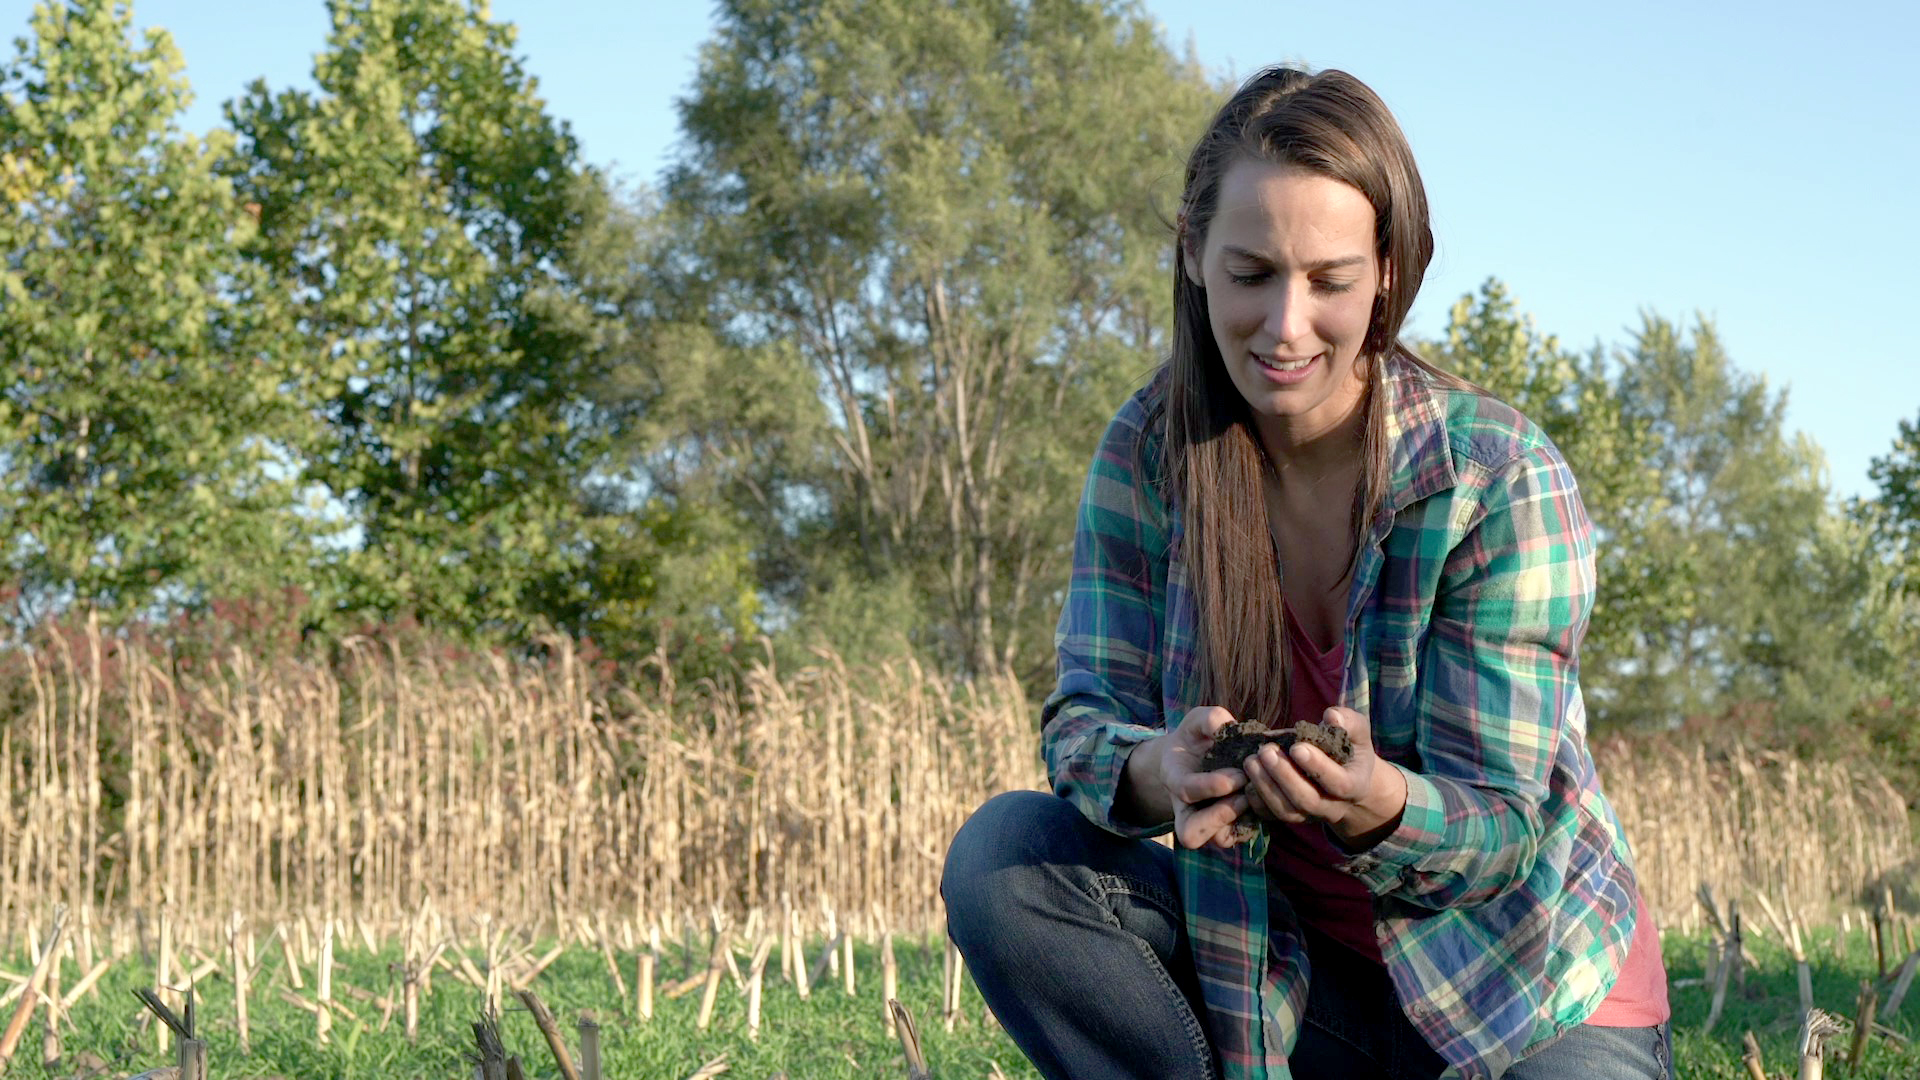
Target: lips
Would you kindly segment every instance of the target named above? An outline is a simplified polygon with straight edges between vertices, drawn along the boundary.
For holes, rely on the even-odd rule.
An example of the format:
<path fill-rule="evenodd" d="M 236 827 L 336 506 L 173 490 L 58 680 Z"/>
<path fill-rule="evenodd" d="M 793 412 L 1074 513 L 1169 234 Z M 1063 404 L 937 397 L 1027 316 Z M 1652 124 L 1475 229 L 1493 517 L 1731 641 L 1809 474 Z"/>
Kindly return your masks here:
<path fill-rule="evenodd" d="M 1325 354 L 1316 354 L 1307 358 L 1278 360 L 1249 353 L 1256 365 L 1269 380 L 1284 383 L 1296 382 L 1305 377 L 1315 364 Z"/>

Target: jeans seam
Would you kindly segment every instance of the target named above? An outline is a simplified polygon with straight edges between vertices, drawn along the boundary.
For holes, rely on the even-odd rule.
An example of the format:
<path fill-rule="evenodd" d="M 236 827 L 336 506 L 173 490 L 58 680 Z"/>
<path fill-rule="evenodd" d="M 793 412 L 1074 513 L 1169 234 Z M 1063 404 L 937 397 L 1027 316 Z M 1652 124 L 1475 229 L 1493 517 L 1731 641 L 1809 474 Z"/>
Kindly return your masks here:
<path fill-rule="evenodd" d="M 1171 894 L 1155 885 L 1129 877 L 1108 873 L 1095 873 L 1095 884 L 1103 894 L 1117 892 L 1133 895 L 1152 903 L 1177 922 L 1181 918 L 1178 906 Z"/>
<path fill-rule="evenodd" d="M 1204 1076 L 1211 1078 L 1215 1075 L 1213 1067 L 1212 1049 L 1187 997 L 1152 953 L 1151 948 L 1136 936 L 1133 940 L 1134 945 L 1148 960 L 1153 961 L 1163 988 L 1177 1006 L 1175 1010 L 1189 1038 L 1191 1048 Z"/>
<path fill-rule="evenodd" d="M 1170 995 L 1203 1075 L 1208 1078 L 1216 1077 L 1211 1045 L 1190 1001 L 1147 943 L 1134 935 L 1128 933 L 1128 937 L 1158 975 L 1163 989 Z M 1119 919 L 1106 901 L 1108 896 L 1117 893 L 1135 896 L 1160 906 L 1178 924 L 1180 916 L 1177 907 L 1164 891 L 1147 883 L 1112 874 L 1096 874 L 1092 898 L 1099 902 L 1109 918 L 1119 925 Z"/>

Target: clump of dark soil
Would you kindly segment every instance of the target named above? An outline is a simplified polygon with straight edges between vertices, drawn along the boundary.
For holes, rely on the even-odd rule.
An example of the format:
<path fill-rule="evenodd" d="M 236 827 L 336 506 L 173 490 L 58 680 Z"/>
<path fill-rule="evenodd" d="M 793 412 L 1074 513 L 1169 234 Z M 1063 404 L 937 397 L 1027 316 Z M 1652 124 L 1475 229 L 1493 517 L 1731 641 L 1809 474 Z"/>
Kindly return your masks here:
<path fill-rule="evenodd" d="M 1220 729 L 1202 762 L 1203 771 L 1241 767 L 1246 758 L 1255 754 L 1265 745 L 1274 744 L 1285 754 L 1297 741 L 1304 741 L 1319 748 L 1338 764 L 1346 765 L 1352 758 L 1352 742 L 1347 732 L 1340 728 L 1302 722 L 1286 728 L 1271 729 L 1256 721 L 1241 721 L 1229 724 Z"/>
<path fill-rule="evenodd" d="M 1202 762 L 1203 771 L 1242 768 L 1244 761 L 1266 745 L 1274 744 L 1285 754 L 1297 742 L 1304 741 L 1319 748 L 1338 764 L 1345 765 L 1353 758 L 1351 736 L 1341 728 L 1302 722 L 1286 728 L 1272 729 L 1259 722 L 1250 720 L 1231 723 L 1220 728 Z M 1235 843 L 1245 843 L 1256 836 L 1265 822 L 1246 815 L 1235 821 L 1232 827 L 1232 838 Z"/>

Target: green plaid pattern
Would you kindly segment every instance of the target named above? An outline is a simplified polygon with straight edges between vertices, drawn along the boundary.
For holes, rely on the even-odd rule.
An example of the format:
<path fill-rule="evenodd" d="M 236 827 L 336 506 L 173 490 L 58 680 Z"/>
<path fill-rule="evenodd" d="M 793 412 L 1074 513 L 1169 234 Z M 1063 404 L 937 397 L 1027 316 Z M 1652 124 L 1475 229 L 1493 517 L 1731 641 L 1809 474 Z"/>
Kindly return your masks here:
<path fill-rule="evenodd" d="M 1407 774 L 1408 806 L 1390 837 L 1342 866 L 1374 893 L 1377 937 L 1407 1017 L 1450 1064 L 1448 1077 L 1488 1078 L 1590 1015 L 1613 985 L 1633 932 L 1636 886 L 1627 845 L 1594 771 L 1578 679 L 1578 651 L 1594 598 L 1592 533 L 1569 468 L 1545 434 L 1509 406 L 1483 395 L 1438 386 L 1415 365 L 1394 357 L 1383 372 L 1393 456 L 1389 499 L 1363 546 L 1349 601 L 1343 703 L 1368 716 L 1380 754 Z M 1146 837 L 1169 827 L 1141 828 L 1115 816 L 1115 791 L 1130 749 L 1176 724 L 1199 701 L 1193 690 L 1195 605 L 1181 552 L 1184 529 L 1161 476 L 1164 371 L 1111 421 L 1090 468 L 1079 511 L 1072 579 L 1057 631 L 1058 685 L 1043 707 L 1043 749 L 1053 787 L 1096 823 L 1122 836 Z M 1264 836 L 1230 852 L 1177 850 L 1181 896 L 1213 1041 L 1228 1078 L 1291 1077 L 1286 1061 L 1304 1014 L 1310 965 L 1289 903 L 1266 879 Z"/>

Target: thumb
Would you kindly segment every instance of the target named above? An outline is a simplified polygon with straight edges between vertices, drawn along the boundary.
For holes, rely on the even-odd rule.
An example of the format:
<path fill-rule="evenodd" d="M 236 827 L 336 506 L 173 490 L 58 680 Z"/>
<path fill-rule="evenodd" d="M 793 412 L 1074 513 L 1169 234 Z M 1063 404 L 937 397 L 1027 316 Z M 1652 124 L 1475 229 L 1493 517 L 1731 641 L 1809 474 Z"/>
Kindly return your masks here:
<path fill-rule="evenodd" d="M 1355 710 L 1342 706 L 1330 706 L 1325 711 L 1322 719 L 1325 724 L 1344 730 L 1353 742 L 1357 750 L 1363 747 L 1369 751 L 1373 750 L 1370 723 L 1367 717 Z"/>
<path fill-rule="evenodd" d="M 1210 740 L 1226 725 L 1233 722 L 1235 718 L 1229 710 L 1218 706 L 1200 706 L 1190 710 L 1186 718 L 1186 724 L 1191 734 L 1198 738 Z"/>

